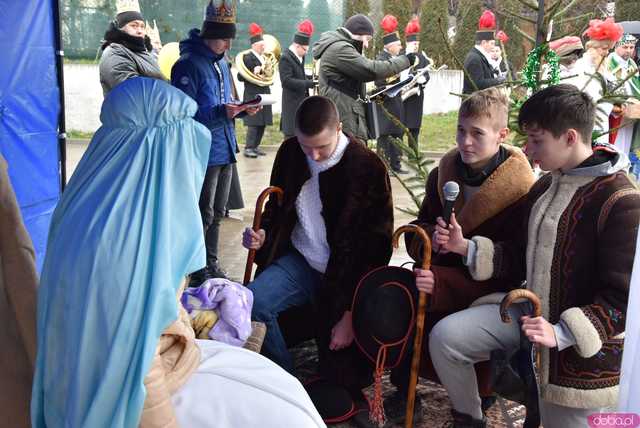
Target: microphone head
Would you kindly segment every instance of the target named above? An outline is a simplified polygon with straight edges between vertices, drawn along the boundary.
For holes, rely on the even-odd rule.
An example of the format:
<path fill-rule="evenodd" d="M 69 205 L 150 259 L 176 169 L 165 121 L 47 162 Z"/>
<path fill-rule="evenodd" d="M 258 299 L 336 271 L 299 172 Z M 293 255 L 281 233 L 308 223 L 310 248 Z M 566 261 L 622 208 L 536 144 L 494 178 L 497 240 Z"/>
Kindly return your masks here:
<path fill-rule="evenodd" d="M 457 182 L 453 181 L 449 181 L 444 184 L 443 189 L 444 199 L 448 201 L 455 201 L 457 198 L 459 194 L 459 186 Z"/>

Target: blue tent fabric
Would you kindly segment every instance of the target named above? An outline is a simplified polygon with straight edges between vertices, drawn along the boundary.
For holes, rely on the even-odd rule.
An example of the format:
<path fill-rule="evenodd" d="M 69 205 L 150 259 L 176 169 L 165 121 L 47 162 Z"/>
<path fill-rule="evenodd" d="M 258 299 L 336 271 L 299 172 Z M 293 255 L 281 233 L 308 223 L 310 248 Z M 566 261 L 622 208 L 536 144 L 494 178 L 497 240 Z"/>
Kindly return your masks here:
<path fill-rule="evenodd" d="M 105 99 L 101 113 L 102 127 L 98 130 L 70 180 L 53 215 L 38 299 L 38 350 L 32 400 L 32 420 L 35 427 L 133 427 L 138 425 L 145 398 L 143 383 L 162 331 L 177 318 L 177 290 L 185 275 L 205 266 L 204 240 L 198 202 L 210 150 L 210 134 L 206 128 L 192 119 L 198 105 L 181 91 L 162 81 L 137 76 L 121 83 Z"/>
<path fill-rule="evenodd" d="M 60 194 L 60 182 L 58 140 L 59 91 L 56 68 L 53 2 L 17 2 L 13 0 L 0 0 L 0 9 L 2 13 L 2 24 L 0 28 L 0 51 L 3 55 L 0 70 L 0 151 L 7 161 L 9 168 L 9 174 L 27 228 L 34 244 L 38 266 L 42 265 L 50 219 Z"/>

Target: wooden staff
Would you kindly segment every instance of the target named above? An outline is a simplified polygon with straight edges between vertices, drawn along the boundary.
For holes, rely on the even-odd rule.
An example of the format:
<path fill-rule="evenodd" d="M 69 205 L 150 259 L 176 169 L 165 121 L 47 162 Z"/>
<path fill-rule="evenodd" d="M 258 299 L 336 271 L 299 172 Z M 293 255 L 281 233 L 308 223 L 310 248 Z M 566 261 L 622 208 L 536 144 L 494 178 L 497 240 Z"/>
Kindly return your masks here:
<path fill-rule="evenodd" d="M 427 302 L 427 294 L 423 292 L 419 292 L 419 301 L 413 352 L 408 393 L 405 422 L 405 428 L 411 428 L 413 425 L 413 415 L 415 403 L 416 389 L 418 378 L 424 330 L 425 315 Z M 431 240 L 423 229 L 415 225 L 404 225 L 397 229 L 393 235 L 393 244 L 394 248 L 399 248 L 399 237 L 402 233 L 407 232 L 415 233 L 420 237 L 423 242 L 423 257 L 421 269 L 429 271 L 431 263 Z"/>
<path fill-rule="evenodd" d="M 270 186 L 261 192 L 257 200 L 252 228 L 254 232 L 258 232 L 260 229 L 264 205 L 266 200 L 272 193 L 276 193 L 277 196 L 278 206 L 282 205 L 284 193 L 281 188 L 274 186 Z M 245 286 L 250 282 L 256 250 L 250 249 L 248 253 L 243 283 Z"/>
<path fill-rule="evenodd" d="M 508 293 L 501 302 L 500 307 L 500 315 L 503 322 L 508 323 L 512 322 L 512 319 L 508 312 L 508 309 L 516 300 L 523 299 L 529 300 L 533 306 L 534 317 L 538 317 L 542 316 L 542 308 L 540 298 L 534 293 L 525 289 L 515 289 Z M 541 366 L 540 357 L 540 353 L 539 350 L 536 354 L 536 370 L 539 372 Z"/>

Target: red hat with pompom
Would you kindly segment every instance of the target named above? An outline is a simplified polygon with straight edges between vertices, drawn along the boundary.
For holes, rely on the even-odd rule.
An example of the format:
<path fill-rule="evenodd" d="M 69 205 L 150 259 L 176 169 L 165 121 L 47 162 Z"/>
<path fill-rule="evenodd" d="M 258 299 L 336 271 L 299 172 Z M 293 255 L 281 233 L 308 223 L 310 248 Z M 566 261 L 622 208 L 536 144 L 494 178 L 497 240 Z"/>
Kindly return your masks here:
<path fill-rule="evenodd" d="M 400 41 L 399 35 L 397 31 L 398 21 L 396 17 L 389 14 L 384 16 L 380 24 L 381 27 L 384 33 L 383 36 L 383 44 L 386 45 L 395 42 Z"/>
<path fill-rule="evenodd" d="M 297 31 L 294 36 L 293 42 L 304 46 L 308 46 L 310 42 L 310 39 L 314 31 L 314 26 L 311 20 L 306 19 L 299 23 L 297 27 Z"/>
<path fill-rule="evenodd" d="M 495 15 L 489 10 L 485 10 L 479 19 L 478 28 L 476 32 L 476 41 L 489 40 L 495 40 L 495 36 L 496 22 Z"/>
<path fill-rule="evenodd" d="M 416 17 L 409 21 L 405 29 L 405 36 L 407 42 L 417 41 L 421 30 L 420 25 L 419 19 Z"/>
<path fill-rule="evenodd" d="M 263 29 L 256 23 L 251 23 L 249 26 L 250 43 L 253 44 L 263 40 Z"/>

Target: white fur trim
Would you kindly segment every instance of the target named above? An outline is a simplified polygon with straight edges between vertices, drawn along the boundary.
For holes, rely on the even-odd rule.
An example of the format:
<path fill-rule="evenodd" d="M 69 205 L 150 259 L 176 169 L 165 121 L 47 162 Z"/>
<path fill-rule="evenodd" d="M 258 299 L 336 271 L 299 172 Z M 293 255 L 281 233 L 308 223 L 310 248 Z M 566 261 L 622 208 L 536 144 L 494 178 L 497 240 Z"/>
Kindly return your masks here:
<path fill-rule="evenodd" d="M 473 279 L 478 281 L 482 281 L 490 279 L 494 272 L 494 244 L 490 239 L 479 236 L 472 237 L 472 239 L 476 245 L 476 251 L 473 262 L 469 267 L 469 271 Z"/>
<path fill-rule="evenodd" d="M 583 311 L 579 308 L 574 307 L 566 310 L 562 313 L 560 317 L 567 325 L 576 339 L 576 343 L 574 346 L 579 355 L 584 358 L 589 358 L 596 354 L 602 347 L 603 343 L 597 330 L 589 319 L 585 316 Z"/>
<path fill-rule="evenodd" d="M 542 397 L 545 401 L 551 402 L 558 405 L 575 408 L 583 408 L 587 409 L 594 408 L 603 408 L 614 407 L 617 405 L 619 389 L 618 385 L 611 387 L 592 390 L 585 390 L 555 385 L 548 384 L 541 387 Z"/>

